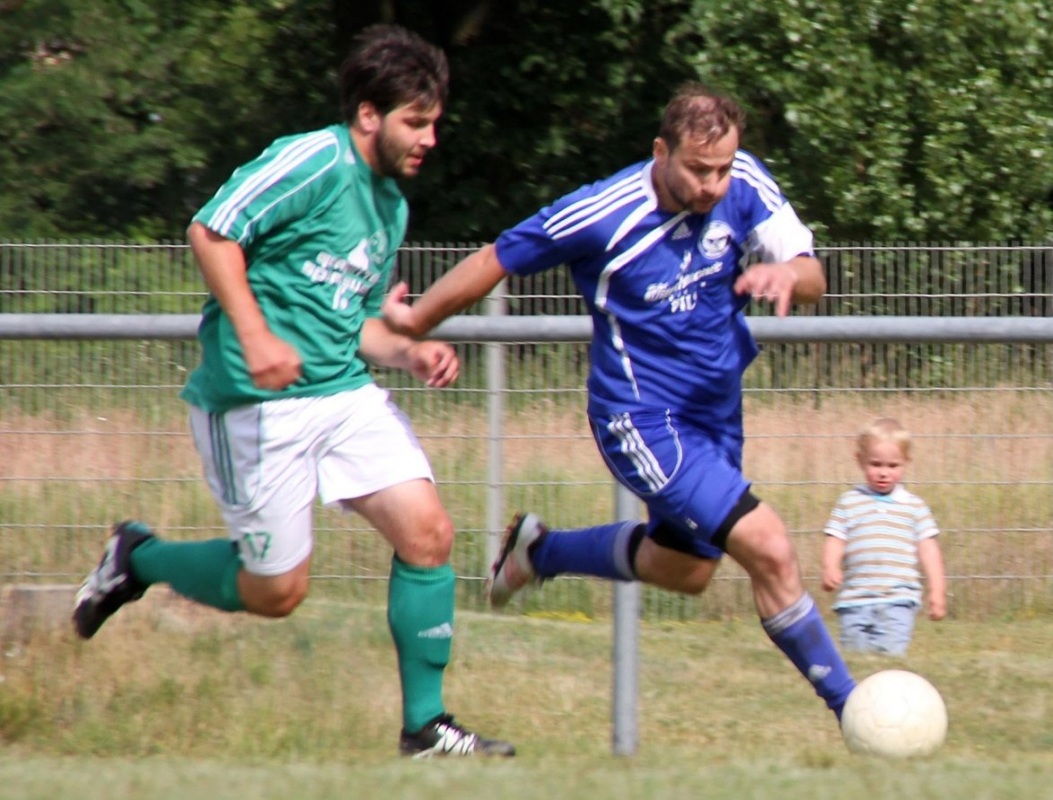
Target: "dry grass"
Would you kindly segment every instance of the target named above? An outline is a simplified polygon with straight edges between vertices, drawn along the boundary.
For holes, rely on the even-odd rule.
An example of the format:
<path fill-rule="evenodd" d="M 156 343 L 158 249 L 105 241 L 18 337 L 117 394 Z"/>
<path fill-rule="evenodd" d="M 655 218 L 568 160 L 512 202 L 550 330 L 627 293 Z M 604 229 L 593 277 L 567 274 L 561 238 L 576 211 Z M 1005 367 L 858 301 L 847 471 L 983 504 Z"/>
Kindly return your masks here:
<path fill-rule="evenodd" d="M 853 457 L 855 431 L 879 414 L 896 416 L 914 432 L 914 460 L 908 471 L 908 484 L 929 502 L 943 531 L 942 542 L 952 580 L 952 613 L 989 614 L 1049 607 L 1053 565 L 1053 436 L 1045 427 L 1053 415 L 1053 396 L 1046 392 L 984 390 L 881 398 L 863 393 L 832 395 L 818 404 L 809 396 L 749 397 L 746 410 L 746 472 L 755 482 L 757 493 L 779 509 L 797 540 L 803 570 L 815 589 L 822 526 L 838 494 L 859 478 Z M 106 525 L 118 516 L 140 516 L 172 536 L 219 535 L 223 527 L 199 477 L 200 467 L 181 414 L 170 413 L 149 419 L 134 411 L 110 411 L 106 417 L 71 408 L 35 416 L 4 415 L 0 427 L 0 506 L 5 534 L 0 544 L 0 558 L 11 574 L 50 574 L 53 580 L 73 580 L 92 564 Z M 583 410 L 542 399 L 523 410 L 507 412 L 500 442 L 505 503 L 509 510 L 530 506 L 554 525 L 574 526 L 608 519 L 613 513 L 613 484 L 589 436 Z M 462 532 L 454 559 L 461 576 L 481 575 L 485 568 L 487 466 L 490 450 L 482 412 L 440 414 L 419 414 L 414 423 L 431 457 L 447 503 Z M 327 512 L 320 514 L 316 569 L 322 574 L 386 577 L 389 552 L 357 519 L 348 520 Z M 734 581 L 740 574 L 729 564 L 704 604 L 705 613 L 720 616 L 748 609 L 748 597 Z M 544 594 L 551 609 L 603 614 L 607 596 L 567 584 Z M 658 615 L 693 616 L 699 607 L 669 599 L 650 604 Z M 381 583 L 356 588 L 372 598 Z M 479 586 L 468 585 L 469 607 Z"/>
<path fill-rule="evenodd" d="M 900 418 L 914 433 L 915 457 L 908 476 L 912 482 L 925 483 L 982 477 L 994 483 L 1049 479 L 1053 464 L 1053 434 L 1036 428 L 1036 421 L 1047 421 L 1053 413 L 1053 394 L 1008 391 L 960 393 L 947 398 L 917 400 L 904 395 L 877 403 L 863 394 L 827 399 L 819 406 L 802 401 L 773 404 L 766 400 L 746 404 L 746 472 L 760 483 L 852 483 L 859 477 L 852 458 L 856 430 L 878 414 Z M 146 423 L 138 413 L 119 409 L 102 418 L 88 413 L 24 415 L 5 414 L 0 421 L 0 460 L 4 476 L 28 484 L 62 477 L 92 481 L 157 477 L 182 478 L 198 476 L 199 464 L 182 417 Z M 588 475 L 606 475 L 588 431 L 584 411 L 541 401 L 526 411 L 510 412 L 502 428 L 503 470 L 514 477 L 544 468 Z M 418 419 L 413 422 L 434 462 L 483 465 L 487 456 L 485 420 L 477 413 L 439 420 Z"/>

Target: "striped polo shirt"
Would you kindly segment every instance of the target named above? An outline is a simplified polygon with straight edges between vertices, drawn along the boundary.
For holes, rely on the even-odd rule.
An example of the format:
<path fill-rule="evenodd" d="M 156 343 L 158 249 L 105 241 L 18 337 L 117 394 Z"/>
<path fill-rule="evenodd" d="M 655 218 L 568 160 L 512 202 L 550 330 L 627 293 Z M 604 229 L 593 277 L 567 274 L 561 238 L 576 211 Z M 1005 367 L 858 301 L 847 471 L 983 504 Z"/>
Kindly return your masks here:
<path fill-rule="evenodd" d="M 881 495 L 864 486 L 857 486 L 841 495 L 824 529 L 825 534 L 846 541 L 843 563 L 844 579 L 833 608 L 837 610 L 877 603 L 898 603 L 919 606 L 923 597 L 917 549 L 919 541 L 937 536 L 939 531 L 930 509 L 923 500 L 900 485 L 886 495 Z"/>

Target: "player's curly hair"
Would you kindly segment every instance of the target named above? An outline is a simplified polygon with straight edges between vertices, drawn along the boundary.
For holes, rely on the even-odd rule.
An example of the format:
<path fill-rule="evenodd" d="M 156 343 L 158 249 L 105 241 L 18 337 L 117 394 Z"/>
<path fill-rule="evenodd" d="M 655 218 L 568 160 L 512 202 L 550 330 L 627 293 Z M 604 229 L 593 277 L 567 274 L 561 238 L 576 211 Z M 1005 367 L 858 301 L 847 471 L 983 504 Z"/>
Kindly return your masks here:
<path fill-rule="evenodd" d="M 371 102 L 382 116 L 400 106 L 410 104 L 429 109 L 446 100 L 449 84 L 449 66 L 444 52 L 409 30 L 391 24 L 375 24 L 364 29 L 354 37 L 351 49 L 339 70 L 339 88 L 341 105 L 345 120 L 350 123 L 356 119 L 360 103 Z"/>
<path fill-rule="evenodd" d="M 687 140 L 701 144 L 707 144 L 723 138 L 733 127 L 741 134 L 745 130 L 746 116 L 740 105 L 732 98 L 697 82 L 689 82 L 681 85 L 665 108 L 658 134 L 673 151 L 683 141 Z"/>

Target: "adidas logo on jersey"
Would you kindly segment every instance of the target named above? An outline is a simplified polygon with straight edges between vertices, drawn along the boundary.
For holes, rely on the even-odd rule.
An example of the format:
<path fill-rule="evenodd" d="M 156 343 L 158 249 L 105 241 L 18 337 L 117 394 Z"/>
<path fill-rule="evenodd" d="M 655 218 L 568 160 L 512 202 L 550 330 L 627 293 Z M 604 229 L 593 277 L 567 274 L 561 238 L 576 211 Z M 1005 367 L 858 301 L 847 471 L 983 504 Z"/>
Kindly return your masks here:
<path fill-rule="evenodd" d="M 674 231 L 671 237 L 673 241 L 691 237 L 691 228 L 686 222 L 682 222 Z"/>

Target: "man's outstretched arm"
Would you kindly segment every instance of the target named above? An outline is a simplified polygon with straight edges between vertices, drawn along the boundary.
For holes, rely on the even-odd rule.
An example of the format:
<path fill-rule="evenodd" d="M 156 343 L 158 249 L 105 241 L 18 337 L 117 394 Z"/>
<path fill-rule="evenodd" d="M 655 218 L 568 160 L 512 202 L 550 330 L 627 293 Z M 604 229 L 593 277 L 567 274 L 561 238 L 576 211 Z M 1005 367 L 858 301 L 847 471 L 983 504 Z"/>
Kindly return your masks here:
<path fill-rule="evenodd" d="M 412 306 L 405 301 L 409 288 L 403 281 L 391 289 L 382 306 L 385 321 L 394 331 L 413 337 L 423 336 L 442 321 L 470 306 L 490 293 L 497 284 L 508 274 L 499 262 L 494 245 L 488 244 L 466 257 L 426 289 Z"/>

